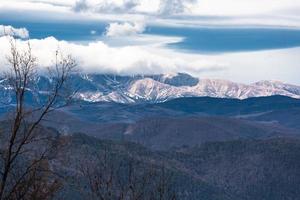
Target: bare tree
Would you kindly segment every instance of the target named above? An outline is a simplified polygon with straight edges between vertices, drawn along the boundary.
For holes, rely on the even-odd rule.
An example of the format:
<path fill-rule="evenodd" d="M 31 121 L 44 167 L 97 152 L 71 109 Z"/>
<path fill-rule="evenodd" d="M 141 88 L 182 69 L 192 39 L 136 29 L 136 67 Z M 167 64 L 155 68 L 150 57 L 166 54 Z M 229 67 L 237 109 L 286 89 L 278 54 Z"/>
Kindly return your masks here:
<path fill-rule="evenodd" d="M 11 40 L 11 49 L 10 54 L 7 58 L 9 65 L 9 71 L 4 74 L 5 79 L 13 95 L 15 105 L 14 110 L 11 114 L 11 119 L 8 120 L 7 127 L 3 128 L 1 135 L 0 150 L 1 155 L 0 166 L 0 200 L 5 199 L 48 199 L 58 189 L 60 185 L 57 179 L 51 176 L 52 172 L 48 158 L 53 152 L 54 141 L 51 139 L 51 135 L 41 126 L 42 122 L 50 112 L 68 104 L 73 95 L 73 92 L 66 92 L 65 87 L 66 83 L 76 64 L 71 56 L 63 57 L 57 50 L 54 65 L 48 69 L 48 75 L 49 83 L 45 92 L 41 94 L 38 106 L 30 107 L 28 105 L 29 94 L 33 91 L 38 78 L 38 68 L 36 59 L 33 55 L 29 42 L 26 49 L 22 51 L 18 50 L 16 40 Z"/>

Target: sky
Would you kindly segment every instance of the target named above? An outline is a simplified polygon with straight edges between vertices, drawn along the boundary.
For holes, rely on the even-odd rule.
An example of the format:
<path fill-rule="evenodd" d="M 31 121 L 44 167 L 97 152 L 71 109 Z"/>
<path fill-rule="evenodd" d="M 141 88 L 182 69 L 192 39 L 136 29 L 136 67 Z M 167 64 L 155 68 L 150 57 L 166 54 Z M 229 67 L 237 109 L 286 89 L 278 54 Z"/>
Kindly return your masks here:
<path fill-rule="evenodd" d="M 18 47 L 25 48 L 28 39 L 41 67 L 52 65 L 55 51 L 58 47 L 65 54 L 72 54 L 83 71 L 89 73 L 115 73 L 124 75 L 141 74 L 151 74 L 185 72 L 201 78 L 210 78 L 225 79 L 245 83 L 250 83 L 262 80 L 277 80 L 300 85 L 300 14 L 300 0 L 136 0 L 0 0 L 0 70 L 7 70 L 6 56 L 9 52 L 9 36 L 18 38 Z"/>

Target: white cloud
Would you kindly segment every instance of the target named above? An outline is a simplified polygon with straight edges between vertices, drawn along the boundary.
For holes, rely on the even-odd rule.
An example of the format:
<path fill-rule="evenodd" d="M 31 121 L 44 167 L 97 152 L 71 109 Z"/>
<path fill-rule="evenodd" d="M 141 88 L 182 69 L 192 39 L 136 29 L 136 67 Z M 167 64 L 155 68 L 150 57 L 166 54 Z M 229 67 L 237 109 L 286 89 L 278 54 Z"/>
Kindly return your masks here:
<path fill-rule="evenodd" d="M 86 45 L 71 43 L 64 41 L 59 41 L 52 37 L 51 37 L 40 40 L 34 39 L 30 40 L 31 45 L 34 55 L 36 55 L 41 66 L 50 66 L 53 60 L 55 51 L 58 47 L 62 50 L 64 54 L 71 54 L 78 62 L 80 67 L 86 72 L 111 73 L 131 75 L 134 74 L 152 74 L 174 72 L 191 72 L 194 74 L 203 71 L 209 71 L 212 66 L 212 70 L 223 69 L 224 66 L 221 65 L 208 60 L 201 60 L 199 56 L 180 53 L 161 47 L 162 44 L 152 45 L 141 45 L 117 47 L 112 47 L 100 41 L 90 43 Z M 0 56 L 0 69 L 5 69 L 5 57 L 9 52 L 9 37 L 0 37 L 0 52 L 2 52 Z M 17 40 L 17 44 L 19 48 L 26 48 L 26 41 Z M 160 44 L 163 40 L 161 39 L 156 41 Z"/>
<path fill-rule="evenodd" d="M 156 15 L 171 16 L 177 14 L 189 13 L 190 9 L 188 8 L 192 5 L 197 4 L 198 0 L 150 0 L 152 1 L 146 0 L 79 0 L 74 3 L 72 9 L 76 12 L 81 12 L 104 13 L 111 13 L 115 14 L 118 13 L 122 13 L 152 15 Z"/>
<path fill-rule="evenodd" d="M 116 22 L 115 23 L 111 23 L 107 26 L 105 34 L 106 36 L 111 37 L 130 36 L 136 35 L 144 32 L 145 28 L 145 27 L 144 23 L 140 22 L 131 23 L 129 22 L 119 22 L 121 23 Z"/>
<path fill-rule="evenodd" d="M 140 4 L 140 0 L 79 0 L 77 1 L 76 1 L 72 8 L 73 8 L 74 11 L 79 12 L 88 11 L 92 12 L 103 13 L 130 12 L 134 11 L 135 7 L 136 7 Z"/>
<path fill-rule="evenodd" d="M 157 15 L 159 14 L 166 15 L 181 14 L 187 11 L 187 5 L 196 4 L 198 0 L 151 0 L 151 5 L 148 0 L 77 0 L 73 7 L 73 11 L 89 11 L 99 13 L 145 13 Z"/>
<path fill-rule="evenodd" d="M 164 42 L 169 42 L 168 38 L 156 40 L 158 44 L 154 45 L 136 45 L 117 47 L 110 46 L 100 41 L 96 42 L 92 42 L 86 45 L 71 43 L 64 41 L 59 41 L 52 37 L 41 40 L 34 39 L 30 40 L 34 55 L 36 55 L 41 66 L 48 66 L 52 64 L 55 52 L 58 46 L 66 54 L 72 54 L 74 58 L 78 61 L 79 65 L 85 72 L 112 73 L 127 75 L 138 74 L 150 74 L 184 72 L 205 78 L 216 78 L 227 79 L 239 82 L 248 83 L 267 79 L 278 80 L 296 84 L 300 84 L 299 78 L 300 70 L 298 63 L 300 63 L 300 48 L 253 52 L 235 53 L 211 55 L 203 55 L 179 52 L 173 49 L 169 49 L 162 46 Z M 7 37 L 0 37 L 0 70 L 5 68 L 5 57 L 9 52 L 9 43 Z M 18 40 L 18 46 L 22 48 L 26 46 L 26 41 Z"/>
<path fill-rule="evenodd" d="M 0 10 L 6 10 L 23 11 L 27 10 L 34 11 L 56 12 L 65 12 L 68 10 L 70 10 L 70 5 L 63 5 L 52 3 L 48 1 L 36 0 L 37 1 L 25 0 L 1 0 L 0 3 Z M 75 1 L 71 0 L 70 3 L 75 3 L 73 2 Z M 14 12 L 12 12 L 12 15 L 16 13 Z"/>
<path fill-rule="evenodd" d="M 158 12 L 160 14 L 169 16 L 170 15 L 178 14 L 189 13 L 190 10 L 188 9 L 187 5 L 191 4 L 194 5 L 199 1 L 197 0 L 161 0 Z"/>
<path fill-rule="evenodd" d="M 221 0 L 223 1 L 217 0 L 200 0 L 192 9 L 192 13 L 197 14 L 205 15 L 224 16 L 228 16 L 261 15 L 270 15 L 272 14 L 277 15 L 283 10 L 290 8 L 300 8 L 300 0 L 237 0 Z"/>
<path fill-rule="evenodd" d="M 0 36 L 9 35 L 9 36 L 18 37 L 24 39 L 29 38 L 29 33 L 27 29 L 25 28 L 15 28 L 11 26 L 0 25 Z"/>

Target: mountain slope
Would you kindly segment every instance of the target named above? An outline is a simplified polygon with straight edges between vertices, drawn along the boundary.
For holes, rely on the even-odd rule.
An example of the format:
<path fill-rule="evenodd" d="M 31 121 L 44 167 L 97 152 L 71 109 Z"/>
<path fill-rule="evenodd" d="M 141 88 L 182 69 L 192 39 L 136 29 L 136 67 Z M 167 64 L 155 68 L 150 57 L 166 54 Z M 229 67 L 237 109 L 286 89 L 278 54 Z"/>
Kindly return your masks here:
<path fill-rule="evenodd" d="M 174 153 L 172 157 L 176 157 L 179 160 L 184 163 L 188 170 L 200 176 L 204 182 L 214 185 L 222 189 L 229 199 L 258 200 L 295 200 L 300 198 L 300 192 L 298 189 L 300 185 L 300 174 L 298 173 L 300 169 L 300 163 L 298 157 L 300 156 L 299 147 L 299 140 L 281 139 L 273 139 L 261 141 L 254 140 L 223 142 L 207 143 L 198 147 L 183 149 Z"/>
<path fill-rule="evenodd" d="M 61 139 L 70 141 L 64 147 L 60 158 L 54 161 L 64 173 L 63 174 L 67 181 L 65 186 L 64 199 L 74 199 L 74 193 L 77 199 L 85 199 L 86 196 L 81 196 L 84 188 L 80 189 L 76 188 L 76 178 L 86 178 L 76 175 L 76 166 L 86 158 L 92 160 L 97 158 L 98 154 L 90 154 L 90 152 L 96 152 L 100 154 L 107 151 L 109 158 L 123 161 L 138 160 L 146 165 L 154 165 L 158 167 L 164 167 L 168 173 L 170 172 L 174 174 L 171 180 L 179 199 L 186 200 L 267 200 L 297 200 L 300 196 L 299 188 L 300 184 L 300 174 L 299 176 L 300 164 L 299 160 L 300 152 L 300 141 L 297 139 L 288 139 L 250 140 L 241 140 L 222 142 L 214 142 L 206 143 L 196 147 L 190 148 L 181 148 L 167 152 L 151 151 L 143 146 L 128 142 L 121 142 L 101 140 L 83 135 L 74 135 Z"/>
<path fill-rule="evenodd" d="M 136 142 L 144 145 L 152 149 L 161 150 L 167 150 L 175 147 L 190 146 L 190 147 L 213 141 L 228 141 L 242 139 L 264 139 L 280 137 L 300 137 L 300 131 L 295 131 L 281 126 L 277 124 L 267 123 L 260 123 L 237 119 L 218 117 L 194 117 L 190 118 L 184 117 L 186 118 L 154 118 L 142 120 L 134 124 L 130 124 L 125 127 L 123 139 Z M 110 136 L 113 134 L 107 134 Z"/>

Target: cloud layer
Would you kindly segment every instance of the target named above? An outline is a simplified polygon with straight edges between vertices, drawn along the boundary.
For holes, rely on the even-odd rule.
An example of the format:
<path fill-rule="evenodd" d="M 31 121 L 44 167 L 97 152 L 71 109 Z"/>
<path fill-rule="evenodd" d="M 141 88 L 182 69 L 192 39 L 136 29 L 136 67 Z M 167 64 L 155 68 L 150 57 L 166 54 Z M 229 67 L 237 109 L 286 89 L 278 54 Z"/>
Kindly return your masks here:
<path fill-rule="evenodd" d="M 146 0 L 78 0 L 73 4 L 72 9 L 76 12 L 84 12 L 107 13 L 140 13 L 158 15 L 166 15 L 181 14 L 187 12 L 187 6 L 191 4 L 195 5 L 199 0 L 150 0 L 152 1 Z"/>
<path fill-rule="evenodd" d="M 75 12 L 83 12 L 87 11 L 105 13 L 127 12 L 131 12 L 138 6 L 140 2 L 137 0 L 102 0 L 98 1 L 94 0 L 79 0 L 77 1 L 76 1 L 72 8 Z"/>
<path fill-rule="evenodd" d="M 73 4 L 71 0 L 70 2 L 74 11 L 88 11 L 98 13 L 139 13 L 170 16 L 176 14 L 214 16 L 230 16 L 269 15 L 273 14 L 277 15 L 284 14 L 284 11 L 295 10 L 300 10 L 300 4 L 299 0 L 238 0 L 240 1 L 232 0 L 157 0 L 83 0 L 73 0 Z M 286 15 L 293 15 L 293 13 L 285 14 Z"/>
<path fill-rule="evenodd" d="M 30 40 L 34 55 L 36 55 L 41 66 L 48 66 L 52 65 L 56 49 L 59 47 L 64 54 L 71 54 L 78 62 L 79 66 L 84 72 L 111 73 L 126 75 L 139 74 L 152 74 L 167 73 L 186 72 L 198 77 L 227 79 L 238 82 L 249 83 L 267 79 L 283 81 L 296 84 L 300 84 L 299 78 L 300 70 L 298 63 L 300 63 L 300 48 L 267 51 L 240 53 L 235 53 L 220 55 L 202 55 L 183 53 L 170 49 L 164 48 L 162 41 L 168 41 L 168 37 L 157 41 L 159 42 L 155 45 L 136 45 L 117 47 L 110 46 L 100 41 L 90 43 L 86 45 L 72 43 L 64 41 L 59 41 L 52 37 L 39 40 L 34 39 Z M 8 37 L 0 37 L 0 70 L 7 69 L 5 57 L 9 52 L 9 44 Z M 23 49 L 26 45 L 26 41 L 18 40 L 18 46 Z"/>
<path fill-rule="evenodd" d="M 142 18 L 148 18 L 151 24 L 190 26 L 209 25 L 213 22 L 213 25 L 234 25 L 253 26 L 257 25 L 262 26 L 290 26 L 300 28 L 300 0 L 248 0 L 189 0 L 84 0 L 0 0 L 0 13 L 6 13 L 9 17 L 18 19 L 14 13 L 18 11 L 20 15 L 25 15 L 35 21 L 37 14 L 40 20 L 55 20 L 59 19 L 66 20 L 76 20 L 99 19 L 109 21 L 129 21 L 133 22 Z"/>
<path fill-rule="evenodd" d="M 188 54 L 179 54 L 174 51 L 163 48 L 158 44 L 153 46 L 148 46 L 138 45 L 134 46 L 112 47 L 100 41 L 90 43 L 86 45 L 70 43 L 65 41 L 59 41 L 52 37 L 41 40 L 33 39 L 30 41 L 33 52 L 38 58 L 40 65 L 45 66 L 51 66 L 55 52 L 58 47 L 65 54 L 71 54 L 78 62 L 81 69 L 86 72 L 109 73 L 124 74 L 128 75 L 135 74 L 152 74 L 174 72 L 182 71 L 185 72 L 195 72 L 207 71 L 211 67 L 215 70 L 224 67 L 217 64 L 206 61 L 202 61 L 195 56 L 191 56 Z M 1 54 L 0 59 L 1 68 L 4 69 L 5 55 L 9 54 L 9 37 L 1 37 L 0 40 L 1 45 L 0 50 L 3 54 Z M 26 41 L 17 40 L 18 47 L 21 49 L 26 48 Z"/>

